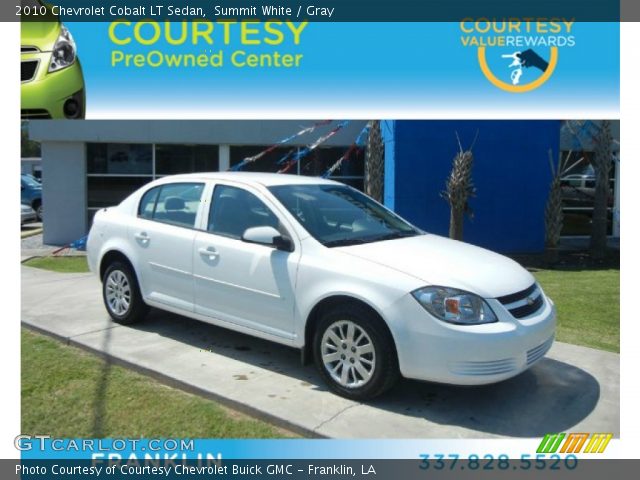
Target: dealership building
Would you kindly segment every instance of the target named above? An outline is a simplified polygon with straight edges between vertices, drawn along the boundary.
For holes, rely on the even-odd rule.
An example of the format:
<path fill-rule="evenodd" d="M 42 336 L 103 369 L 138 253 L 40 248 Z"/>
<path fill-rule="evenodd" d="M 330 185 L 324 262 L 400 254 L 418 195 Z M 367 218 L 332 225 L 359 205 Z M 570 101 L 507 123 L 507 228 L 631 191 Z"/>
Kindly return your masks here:
<path fill-rule="evenodd" d="M 116 204 L 136 189 L 154 179 L 173 174 L 206 171 L 224 171 L 271 147 L 268 153 L 242 170 L 276 172 L 284 167 L 286 159 L 305 152 L 286 174 L 323 175 L 343 156 L 360 135 L 368 121 L 351 121 L 309 153 L 304 149 L 337 127 L 341 122 L 254 120 L 176 121 L 118 120 L 58 121 L 32 121 L 29 126 L 30 139 L 41 142 L 44 218 L 44 242 L 53 245 L 67 244 L 86 235 L 93 215 L 98 209 Z M 382 120 L 381 127 L 384 143 L 384 204 L 418 226 L 433 233 L 447 235 L 449 220 L 449 206 L 442 196 L 453 158 L 460 148 L 473 148 L 474 159 L 473 176 L 476 193 L 469 203 L 472 214 L 465 221 L 464 240 L 497 251 L 512 253 L 539 252 L 544 249 L 544 209 L 552 177 L 549 161 L 549 150 L 555 159 L 570 153 L 582 183 L 588 182 L 588 159 L 593 146 L 567 135 L 560 121 L 482 121 Z M 361 147 L 354 151 L 329 177 L 363 190 L 366 155 Z M 585 226 L 577 222 L 567 234 L 584 233 Z M 316 130 L 295 137 L 303 128 L 317 124 Z M 619 138 L 619 122 L 613 125 L 613 138 Z M 294 136 L 280 147 L 275 144 Z"/>

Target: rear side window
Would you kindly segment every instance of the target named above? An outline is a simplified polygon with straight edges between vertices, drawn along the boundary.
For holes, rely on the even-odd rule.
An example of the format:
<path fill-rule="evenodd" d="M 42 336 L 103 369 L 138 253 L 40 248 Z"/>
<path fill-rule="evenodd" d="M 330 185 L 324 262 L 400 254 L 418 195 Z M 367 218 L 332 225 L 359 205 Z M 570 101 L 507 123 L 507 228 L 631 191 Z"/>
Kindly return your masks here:
<path fill-rule="evenodd" d="M 140 217 L 147 219 L 191 228 L 195 227 L 196 217 L 204 187 L 203 183 L 176 183 L 174 184 L 168 184 L 156 187 L 146 192 L 141 199 L 138 212 Z"/>
<path fill-rule="evenodd" d="M 208 231 L 217 234 L 240 239 L 247 228 L 263 226 L 271 226 L 278 229 L 279 220 L 272 212 L 258 197 L 244 189 L 222 185 L 217 185 L 214 190 L 208 225 Z"/>
<path fill-rule="evenodd" d="M 151 220 L 152 219 L 156 201 L 158 194 L 160 191 L 160 187 L 156 187 L 147 191 L 143 196 L 140 202 L 138 213 L 139 217 Z"/>

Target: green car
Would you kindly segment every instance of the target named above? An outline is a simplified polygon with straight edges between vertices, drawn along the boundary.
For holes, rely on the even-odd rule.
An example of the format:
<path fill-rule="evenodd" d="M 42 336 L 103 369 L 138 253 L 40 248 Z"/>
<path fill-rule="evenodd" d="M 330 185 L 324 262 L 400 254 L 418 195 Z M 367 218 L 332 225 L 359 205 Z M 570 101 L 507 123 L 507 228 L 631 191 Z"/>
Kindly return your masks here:
<path fill-rule="evenodd" d="M 85 87 L 81 66 L 76 54 L 76 45 L 68 29 L 55 17 L 51 16 L 51 21 L 43 22 L 22 22 L 21 27 L 21 118 L 26 119 L 82 119 L 85 115 Z"/>

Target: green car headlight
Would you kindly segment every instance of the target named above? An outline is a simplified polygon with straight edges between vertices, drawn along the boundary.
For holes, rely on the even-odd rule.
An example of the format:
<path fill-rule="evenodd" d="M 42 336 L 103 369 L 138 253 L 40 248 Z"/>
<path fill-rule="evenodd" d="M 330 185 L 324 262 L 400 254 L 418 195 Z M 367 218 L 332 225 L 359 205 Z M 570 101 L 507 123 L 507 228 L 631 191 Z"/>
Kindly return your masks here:
<path fill-rule="evenodd" d="M 434 286 L 422 288 L 412 292 L 413 297 L 430 313 L 437 318 L 446 322 L 454 324 L 467 325 L 474 325 L 497 322 L 497 318 L 495 314 L 486 302 L 480 297 L 471 293 L 451 288 Z"/>
<path fill-rule="evenodd" d="M 51 73 L 65 68 L 70 66 L 76 61 L 76 45 L 71 34 L 65 26 L 61 26 L 61 32 L 54 46 L 48 71 Z"/>

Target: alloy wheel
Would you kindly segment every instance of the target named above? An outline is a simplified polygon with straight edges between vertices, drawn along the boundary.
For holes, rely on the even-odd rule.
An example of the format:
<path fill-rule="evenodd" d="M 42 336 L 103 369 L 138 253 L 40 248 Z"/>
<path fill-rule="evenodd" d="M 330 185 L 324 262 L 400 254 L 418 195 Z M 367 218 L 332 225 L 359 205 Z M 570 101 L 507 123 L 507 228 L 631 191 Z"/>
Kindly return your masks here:
<path fill-rule="evenodd" d="M 112 313 L 118 316 L 122 316 L 127 313 L 131 305 L 131 288 L 129 280 L 125 274 L 119 270 L 113 270 L 108 276 L 105 283 L 105 295 L 108 306 Z"/>
<path fill-rule="evenodd" d="M 322 360 L 325 368 L 333 380 L 343 387 L 350 388 L 356 388 L 361 387 L 369 382 L 376 368 L 376 358 L 374 345 L 368 333 L 360 326 L 350 320 L 340 320 L 330 325 L 325 331 L 322 338 L 321 349 Z"/>

